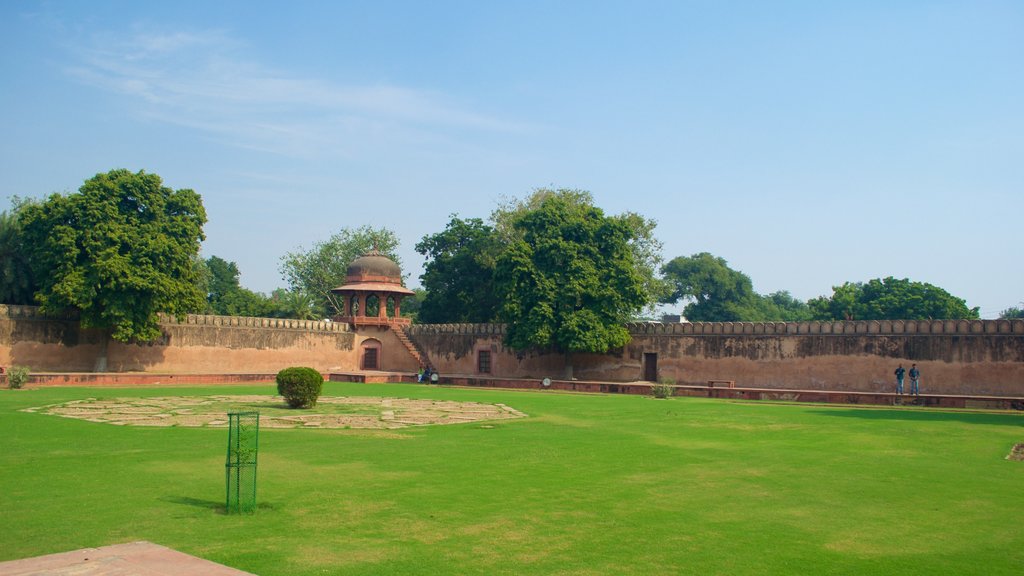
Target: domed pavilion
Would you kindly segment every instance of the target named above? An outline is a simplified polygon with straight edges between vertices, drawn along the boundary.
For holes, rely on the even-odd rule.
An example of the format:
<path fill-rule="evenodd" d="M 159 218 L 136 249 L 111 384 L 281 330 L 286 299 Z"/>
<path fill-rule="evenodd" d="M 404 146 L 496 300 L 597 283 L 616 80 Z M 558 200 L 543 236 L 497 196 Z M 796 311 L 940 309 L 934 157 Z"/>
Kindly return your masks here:
<path fill-rule="evenodd" d="M 411 320 L 400 316 L 401 299 L 414 293 L 403 286 L 400 267 L 393 260 L 373 249 L 352 262 L 347 269 L 345 283 L 331 291 L 339 296 L 344 304 L 344 313 L 335 320 L 348 323 L 354 327 L 371 326 L 409 325 Z"/>

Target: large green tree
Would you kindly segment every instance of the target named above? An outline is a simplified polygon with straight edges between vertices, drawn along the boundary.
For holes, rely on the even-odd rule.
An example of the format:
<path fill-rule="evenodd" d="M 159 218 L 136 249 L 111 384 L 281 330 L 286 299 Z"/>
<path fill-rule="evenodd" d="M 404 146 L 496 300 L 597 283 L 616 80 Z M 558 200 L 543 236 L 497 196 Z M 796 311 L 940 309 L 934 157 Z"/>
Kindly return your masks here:
<path fill-rule="evenodd" d="M 979 317 L 979 308 L 968 308 L 964 300 L 950 294 L 942 288 L 926 283 L 888 277 L 883 279 L 873 279 L 865 283 L 847 283 L 833 287 L 832 297 L 821 296 L 808 302 L 815 319 L 826 320 L 941 319 L 975 319 Z"/>
<path fill-rule="evenodd" d="M 497 318 L 498 300 L 494 290 L 494 274 L 497 258 L 503 247 L 493 229 L 478 219 L 461 220 L 453 214 L 444 231 L 424 237 L 414 248 L 427 259 L 421 279 L 425 294 L 417 314 L 417 321 L 425 323 L 444 323 L 459 322 L 480 323 L 493 322 Z"/>
<path fill-rule="evenodd" d="M 523 214 L 511 223 L 514 233 L 509 236 L 509 243 L 498 259 L 495 278 L 496 291 L 502 303 L 498 317 L 507 324 L 505 342 L 513 349 L 553 349 L 567 354 L 567 376 L 571 377 L 572 367 L 571 354 L 575 352 L 603 353 L 626 344 L 630 338 L 624 324 L 642 309 L 648 300 L 644 280 L 638 269 L 630 242 L 635 239 L 635 232 L 622 217 L 606 217 L 599 208 L 552 195 L 534 209 Z"/>
<path fill-rule="evenodd" d="M 21 220 L 33 270 L 40 283 L 36 297 L 45 313 L 56 313 L 77 309 L 83 326 L 109 329 L 112 337 L 120 341 L 150 341 L 160 337 L 158 313 L 180 316 L 205 310 L 205 299 L 200 287 L 199 271 L 195 264 L 203 234 L 206 214 L 199 195 L 190 189 L 173 190 L 164 186 L 158 175 L 119 169 L 95 176 L 84 183 L 76 194 L 53 194 L 45 202 L 25 206 Z"/>
<path fill-rule="evenodd" d="M 582 211 L 594 208 L 592 194 L 582 190 L 540 188 L 521 199 L 505 199 L 491 215 L 489 225 L 478 219 L 463 219 L 453 216 L 443 232 L 425 236 L 416 249 L 427 258 L 422 281 L 426 293 L 417 320 L 425 322 L 491 322 L 498 317 L 499 306 L 495 288 L 495 274 L 498 258 L 524 236 L 523 230 L 515 224 L 526 216 L 539 210 L 547 200 L 555 198 L 566 205 Z M 631 212 L 613 217 L 631 231 L 627 246 L 632 255 L 634 270 L 641 276 L 644 295 L 644 305 L 653 311 L 653 306 L 666 291 L 667 286 L 656 274 L 661 261 L 661 244 L 653 234 L 656 222 Z"/>
<path fill-rule="evenodd" d="M 614 217 L 622 222 L 633 232 L 627 244 L 632 254 L 635 269 L 641 276 L 645 293 L 645 305 L 652 313 L 656 303 L 669 294 L 670 288 L 657 273 L 662 262 L 662 242 L 653 234 L 658 222 L 633 212 L 626 212 Z M 543 203 L 550 198 L 558 198 L 562 201 L 582 209 L 595 206 L 592 194 L 587 190 L 538 188 L 523 199 L 505 199 L 491 215 L 491 220 L 495 231 L 503 244 L 509 243 L 520 235 L 514 224 L 525 215 L 540 208 Z"/>
<path fill-rule="evenodd" d="M 29 262 L 29 248 L 25 242 L 21 217 L 22 210 L 33 202 L 14 197 L 11 211 L 0 212 L 0 303 L 25 305 L 34 303 L 34 296 L 38 283 Z"/>
<path fill-rule="evenodd" d="M 385 228 L 376 229 L 369 226 L 363 226 L 355 229 L 345 228 L 325 241 L 314 244 L 311 249 L 290 252 L 281 258 L 280 270 L 291 291 L 309 295 L 317 300 L 317 307 L 320 313 L 329 316 L 343 314 L 343 302 L 331 291 L 344 283 L 348 266 L 356 259 L 374 248 L 400 265 L 396 251 L 400 243 L 394 232 Z"/>

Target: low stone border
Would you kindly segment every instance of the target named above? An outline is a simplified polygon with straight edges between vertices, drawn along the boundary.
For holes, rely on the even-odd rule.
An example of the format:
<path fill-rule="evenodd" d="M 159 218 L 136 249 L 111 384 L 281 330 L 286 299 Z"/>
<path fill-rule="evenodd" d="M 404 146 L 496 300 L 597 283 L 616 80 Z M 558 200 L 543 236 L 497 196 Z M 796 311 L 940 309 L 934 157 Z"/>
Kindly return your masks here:
<path fill-rule="evenodd" d="M 450 424 L 526 417 L 524 413 L 503 404 L 369 397 L 321 397 L 313 410 L 289 409 L 282 398 L 263 395 L 217 396 L 181 396 L 138 398 L 91 398 L 40 407 L 27 408 L 23 411 L 118 425 L 167 427 L 173 426 L 196 427 L 226 427 L 228 423 L 227 412 L 260 411 L 260 426 L 264 428 L 393 429 L 415 426 Z"/>

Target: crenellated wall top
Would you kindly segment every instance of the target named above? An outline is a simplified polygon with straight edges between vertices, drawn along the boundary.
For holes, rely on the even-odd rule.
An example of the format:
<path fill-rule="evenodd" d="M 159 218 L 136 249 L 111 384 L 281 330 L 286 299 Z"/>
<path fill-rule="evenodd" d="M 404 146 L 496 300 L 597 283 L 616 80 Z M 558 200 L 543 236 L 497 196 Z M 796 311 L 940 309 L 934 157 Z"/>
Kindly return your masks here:
<path fill-rule="evenodd" d="M 415 335 L 425 335 L 448 334 L 478 336 L 503 335 L 505 331 L 506 324 L 492 323 L 456 323 L 452 324 L 414 324 L 409 328 L 411 333 Z"/>
<path fill-rule="evenodd" d="M 237 327 L 286 329 L 326 332 L 347 332 L 351 329 L 347 323 L 324 321 L 287 319 L 189 314 L 180 322 L 173 316 L 161 314 L 160 319 L 161 324 L 172 324 Z M 59 318 L 41 315 L 37 306 L 7 305 L 0 305 L 0 317 L 15 318 L 33 318 L 53 320 L 75 320 L 74 314 Z"/>
<path fill-rule="evenodd" d="M 323 332 L 350 332 L 350 326 L 346 323 L 321 320 L 305 320 L 273 318 L 230 316 L 188 314 L 180 323 L 175 317 L 161 314 L 161 323 L 174 324 L 236 327 L 286 329 Z"/>
<path fill-rule="evenodd" d="M 1024 334 L 1024 319 L 1001 320 L 902 320 L 771 322 L 690 322 L 674 323 L 646 322 L 630 323 L 626 325 L 632 335 L 680 334 L 685 335 L 895 335 L 929 335 L 975 335 Z"/>
<path fill-rule="evenodd" d="M 640 322 L 625 324 L 633 336 L 652 335 L 867 335 L 875 334 L 886 335 L 1024 335 L 1024 319 L 1001 320 L 901 320 L 774 322 L 687 322 L 678 323 Z M 349 332 L 351 327 L 346 323 L 317 320 L 304 320 L 189 314 L 179 323 L 173 316 L 161 315 L 161 322 L 168 324 L 287 329 L 328 332 Z M 414 334 L 446 334 L 476 336 L 500 336 L 505 334 L 506 325 L 495 323 L 454 323 L 450 324 L 414 324 L 408 329 Z M 13 318 L 54 318 L 40 314 L 37 306 L 0 305 L 0 317 Z M 74 320 L 74 315 L 68 315 L 60 320 Z"/>

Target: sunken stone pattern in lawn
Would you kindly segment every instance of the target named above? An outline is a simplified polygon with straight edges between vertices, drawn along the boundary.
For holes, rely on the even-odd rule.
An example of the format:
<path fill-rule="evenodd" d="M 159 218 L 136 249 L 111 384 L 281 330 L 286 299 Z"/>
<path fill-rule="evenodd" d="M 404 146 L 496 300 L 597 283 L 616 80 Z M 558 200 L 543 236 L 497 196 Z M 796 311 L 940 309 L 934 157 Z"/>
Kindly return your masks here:
<path fill-rule="evenodd" d="M 227 412 L 260 411 L 260 427 L 279 428 L 324 428 L 393 429 L 415 426 L 464 423 L 525 417 L 527 415 L 503 404 L 368 397 L 321 397 L 313 410 L 289 410 L 281 397 L 252 396 L 225 396 L 86 399 L 23 410 L 33 412 L 119 425 L 146 426 L 224 427 L 228 425 Z"/>

